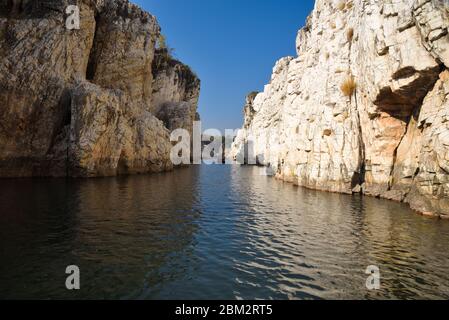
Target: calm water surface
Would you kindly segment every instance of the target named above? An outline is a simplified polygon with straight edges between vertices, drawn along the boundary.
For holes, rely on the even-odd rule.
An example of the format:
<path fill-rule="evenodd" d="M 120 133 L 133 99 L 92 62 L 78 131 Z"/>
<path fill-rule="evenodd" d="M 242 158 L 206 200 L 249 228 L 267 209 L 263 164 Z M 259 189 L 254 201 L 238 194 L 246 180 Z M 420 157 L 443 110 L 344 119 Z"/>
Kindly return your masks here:
<path fill-rule="evenodd" d="M 449 299 L 449 222 L 422 218 L 401 204 L 381 200 L 317 192 L 296 187 L 259 174 L 259 167 L 202 166 L 182 169 L 175 172 L 157 175 L 85 180 L 0 180 L 0 298 L 22 298 L 207 299 L 363 299 L 402 298 Z M 81 268 L 81 290 L 76 292 L 65 290 L 65 267 L 74 264 Z M 381 290 L 372 293 L 365 288 L 365 269 L 370 265 L 377 265 L 381 271 Z"/>

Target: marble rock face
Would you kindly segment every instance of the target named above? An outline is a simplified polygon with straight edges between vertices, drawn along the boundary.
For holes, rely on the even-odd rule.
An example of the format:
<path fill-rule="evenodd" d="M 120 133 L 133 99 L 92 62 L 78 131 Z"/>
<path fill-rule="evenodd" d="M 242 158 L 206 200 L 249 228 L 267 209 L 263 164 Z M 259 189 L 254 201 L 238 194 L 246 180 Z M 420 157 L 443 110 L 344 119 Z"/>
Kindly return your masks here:
<path fill-rule="evenodd" d="M 351 194 L 360 193 L 409 203 L 412 208 L 423 213 L 449 217 L 449 64 L 449 2 L 441 0 L 364 0 L 342 1 L 317 0 L 304 28 L 299 31 L 297 39 L 297 57 L 285 57 L 276 63 L 270 83 L 259 94 L 248 97 L 245 109 L 245 123 L 234 142 L 232 154 L 236 156 L 243 153 L 256 155 L 258 164 L 269 166 L 278 178 L 313 189 Z"/>
<path fill-rule="evenodd" d="M 191 70 L 180 62 L 173 60 L 167 52 L 156 49 L 156 42 L 161 31 L 155 17 L 125 0 L 77 0 L 80 11 L 80 28 L 75 30 L 66 29 L 66 7 L 74 2 L 67 0 L 30 1 L 26 0 L 0 0 L 0 177 L 58 176 L 89 177 L 162 171 L 172 169 L 170 158 L 170 130 L 179 123 L 188 130 L 195 116 L 201 82 Z M 156 63 L 163 58 L 165 64 Z"/>

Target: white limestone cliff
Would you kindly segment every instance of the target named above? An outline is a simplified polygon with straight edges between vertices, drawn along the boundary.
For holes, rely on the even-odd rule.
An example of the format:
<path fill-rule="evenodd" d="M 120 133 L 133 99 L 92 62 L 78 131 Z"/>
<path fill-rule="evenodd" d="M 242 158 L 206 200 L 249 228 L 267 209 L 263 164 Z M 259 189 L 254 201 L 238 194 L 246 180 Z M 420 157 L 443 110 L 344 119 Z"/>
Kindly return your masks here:
<path fill-rule="evenodd" d="M 333 192 L 365 194 L 409 203 L 412 208 L 423 213 L 449 218 L 449 70 L 449 3 L 442 0 L 364 0 L 342 1 L 317 0 L 305 27 L 299 31 L 297 39 L 297 57 L 286 57 L 277 62 L 270 82 L 260 94 L 249 96 L 245 110 L 245 124 L 234 143 L 232 153 L 235 156 L 248 150 L 256 155 L 258 163 L 272 168 L 277 177 L 309 188 Z"/>

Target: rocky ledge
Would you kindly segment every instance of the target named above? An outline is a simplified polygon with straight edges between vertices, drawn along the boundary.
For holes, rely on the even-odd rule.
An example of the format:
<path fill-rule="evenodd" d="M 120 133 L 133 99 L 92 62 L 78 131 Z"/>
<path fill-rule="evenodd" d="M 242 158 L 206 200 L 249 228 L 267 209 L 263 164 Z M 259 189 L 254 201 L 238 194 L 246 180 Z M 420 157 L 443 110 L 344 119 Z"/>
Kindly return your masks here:
<path fill-rule="evenodd" d="M 171 169 L 169 131 L 175 127 L 191 130 L 193 119 L 197 118 L 197 105 L 201 82 L 188 67 L 170 57 L 166 49 L 155 49 L 161 31 L 155 17 L 125 0 L 40 0 L 0 0 L 0 177 L 60 176 L 81 177 L 110 176 L 125 174 L 156 172 Z M 80 28 L 73 30 L 66 29 L 66 7 L 76 3 L 80 11 Z"/>
<path fill-rule="evenodd" d="M 269 166 L 278 178 L 313 189 L 351 194 L 358 193 L 409 203 L 412 208 L 422 213 L 447 218 L 449 214 L 449 6 L 448 0 L 364 0 L 342 1 L 317 0 L 305 27 L 299 31 L 297 39 L 297 57 L 286 57 L 277 62 L 270 82 L 261 93 L 249 95 L 245 108 L 245 124 L 232 147 L 234 156 L 248 151 L 256 155 L 259 164 Z"/>

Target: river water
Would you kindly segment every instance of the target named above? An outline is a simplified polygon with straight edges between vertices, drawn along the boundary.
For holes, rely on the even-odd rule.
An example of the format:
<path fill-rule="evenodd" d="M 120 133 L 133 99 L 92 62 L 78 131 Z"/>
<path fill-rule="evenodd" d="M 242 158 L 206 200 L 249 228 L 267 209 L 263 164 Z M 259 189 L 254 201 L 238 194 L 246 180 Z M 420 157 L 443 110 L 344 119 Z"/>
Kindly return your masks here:
<path fill-rule="evenodd" d="M 415 214 L 406 205 L 377 199 L 326 193 L 304 189 L 261 175 L 259 168 L 231 166 L 196 166 L 162 174 L 89 180 L 43 179 L 0 180 L 0 298 L 160 299 L 449 299 L 449 222 L 424 218 Z M 67 265 L 79 266 L 81 274 L 81 291 L 68 291 L 65 286 Z M 380 269 L 380 290 L 369 291 L 366 286 L 366 268 L 372 264 Z"/>

